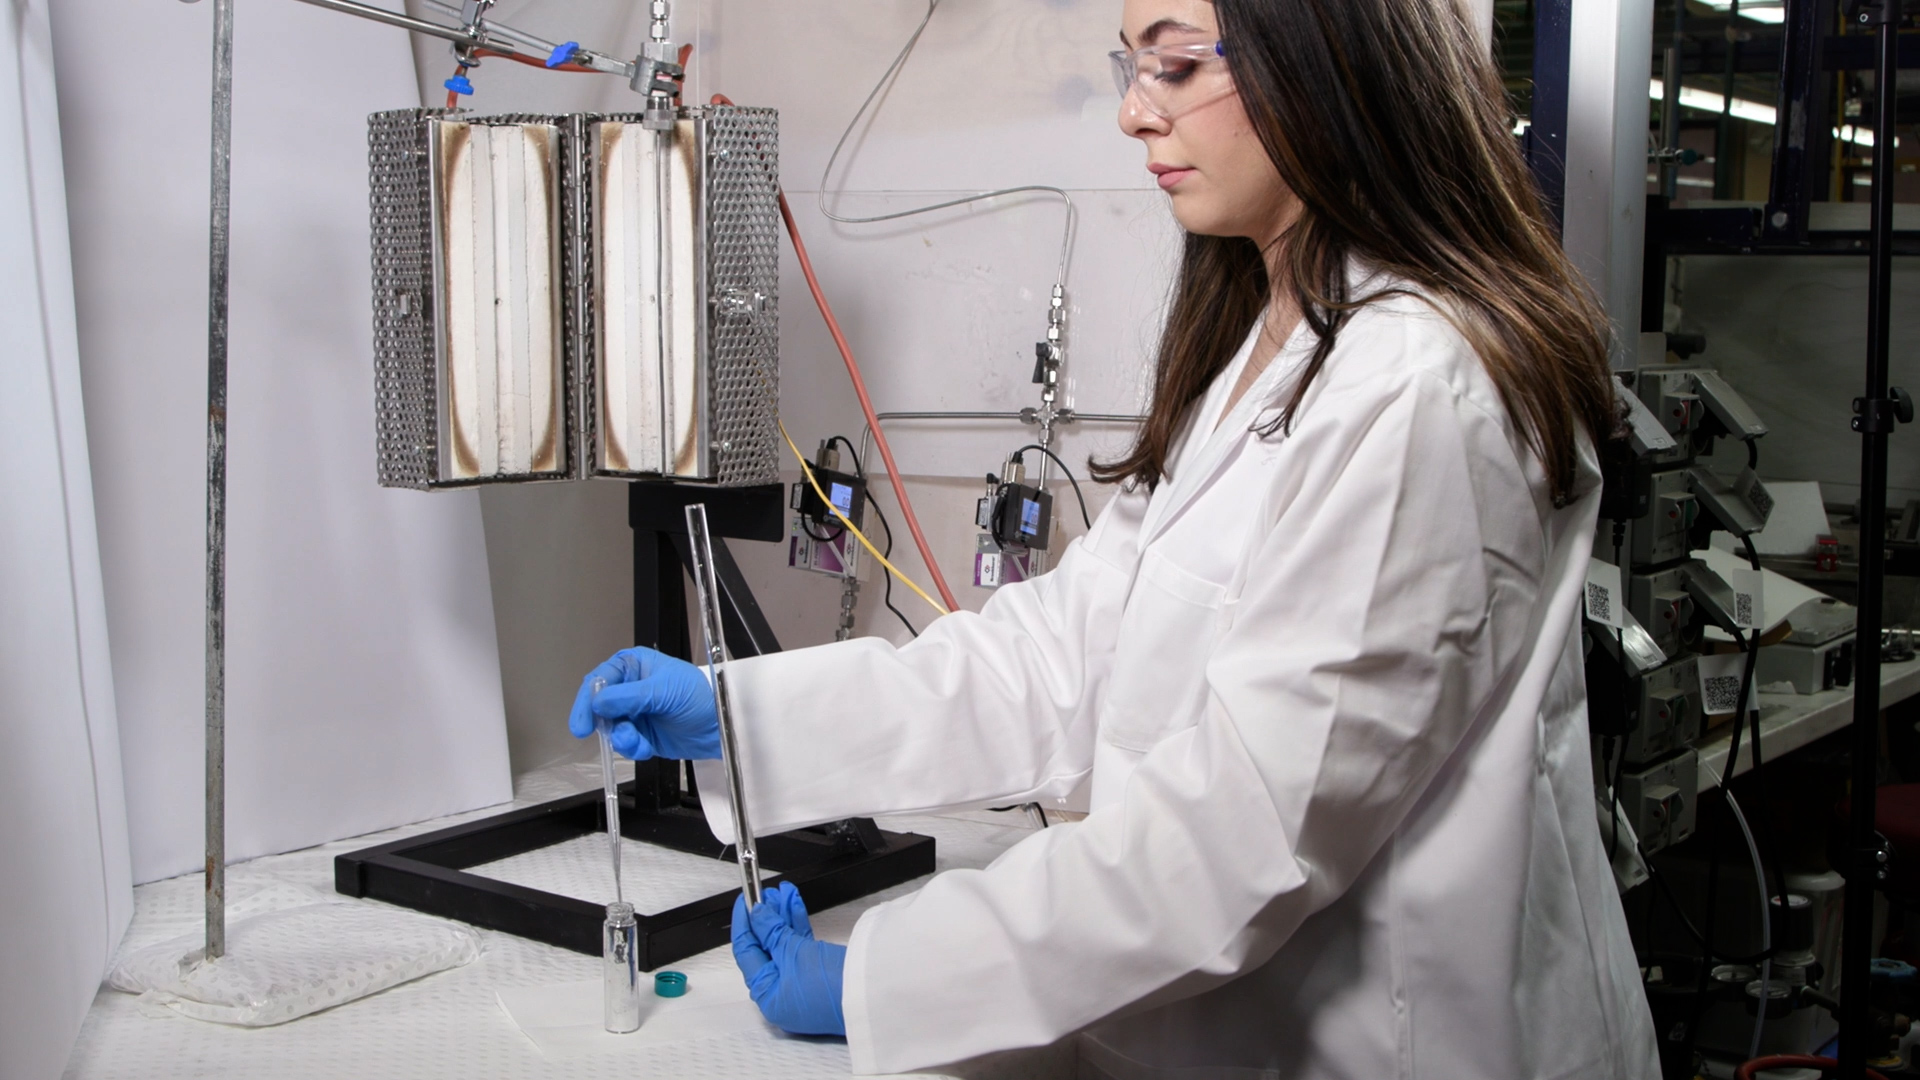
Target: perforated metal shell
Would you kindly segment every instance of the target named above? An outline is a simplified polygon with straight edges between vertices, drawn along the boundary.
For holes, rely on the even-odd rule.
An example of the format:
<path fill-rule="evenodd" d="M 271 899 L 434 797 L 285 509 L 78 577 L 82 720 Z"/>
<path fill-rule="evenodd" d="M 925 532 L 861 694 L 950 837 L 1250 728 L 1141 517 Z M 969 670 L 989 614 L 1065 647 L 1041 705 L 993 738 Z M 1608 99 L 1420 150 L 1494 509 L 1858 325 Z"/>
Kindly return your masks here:
<path fill-rule="evenodd" d="M 779 439 L 776 425 L 779 405 L 779 304 L 778 115 L 774 109 L 716 106 L 707 110 L 705 122 L 706 166 L 705 176 L 710 439 L 717 483 L 727 485 L 778 483 Z"/>
<path fill-rule="evenodd" d="M 703 370 L 703 421 L 708 467 L 704 475 L 677 477 L 733 487 L 779 483 L 779 355 L 778 307 L 780 217 L 778 207 L 778 113 L 774 109 L 711 105 L 682 112 L 695 120 L 696 138 L 700 139 L 703 246 L 694 256 L 701 261 Z M 600 172 L 592 159 L 590 125 L 601 120 L 640 124 L 640 113 L 571 117 L 569 162 L 576 193 L 568 210 L 569 220 L 578 222 L 569 272 L 590 297 L 594 281 L 594 201 L 588 189 Z M 578 394 L 580 446 L 595 447 L 598 412 L 594 304 L 568 302 L 580 364 Z M 597 468 L 588 451 L 581 460 L 581 475 L 630 476 L 635 474 Z"/>
<path fill-rule="evenodd" d="M 375 368 L 377 479 L 382 486 L 427 488 L 437 474 L 437 394 L 434 337 L 432 210 L 427 118 L 441 114 L 434 110 L 408 109 L 373 114 L 369 120 L 369 151 L 373 324 Z"/>
<path fill-rule="evenodd" d="M 559 124 L 562 118 L 521 113 L 472 118 L 456 110 L 407 109 L 377 113 L 369 117 L 369 169 L 373 320 L 376 381 L 376 478 L 382 486 L 421 489 L 488 483 L 551 480 L 570 476 L 578 446 L 571 409 L 563 407 L 558 470 L 457 479 L 443 477 L 441 448 L 448 427 L 442 376 L 444 325 L 434 208 L 438 190 L 434 176 L 434 120 L 453 119 L 482 125 Z M 560 362 L 563 400 L 571 400 L 574 368 L 563 337 Z M 564 221 L 559 240 L 563 250 L 568 246 Z M 554 153 L 565 155 L 564 131 Z"/>
<path fill-rule="evenodd" d="M 594 446 L 597 381 L 592 365 L 594 275 L 591 123 L 603 119 L 638 121 L 640 116 L 468 116 L 443 110 L 408 109 L 379 113 L 369 117 L 369 148 L 378 483 L 418 489 L 552 478 L 553 474 L 448 481 L 441 476 L 440 451 L 445 409 L 439 375 L 442 310 L 437 279 L 431 120 L 447 116 L 478 123 L 541 123 L 559 127 L 561 323 L 565 446 L 563 476 L 596 475 L 588 448 Z M 779 482 L 778 285 L 779 281 L 778 118 L 773 109 L 714 106 L 685 111 L 697 121 L 703 146 L 701 283 L 706 476 L 677 477 L 735 487 Z"/>

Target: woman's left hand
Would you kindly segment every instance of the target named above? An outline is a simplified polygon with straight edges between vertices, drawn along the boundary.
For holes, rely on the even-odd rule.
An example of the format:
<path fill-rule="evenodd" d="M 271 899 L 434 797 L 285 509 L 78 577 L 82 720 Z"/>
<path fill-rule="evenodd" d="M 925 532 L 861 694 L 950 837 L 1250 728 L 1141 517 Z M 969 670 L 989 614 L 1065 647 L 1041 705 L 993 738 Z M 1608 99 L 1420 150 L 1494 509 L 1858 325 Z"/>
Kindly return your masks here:
<path fill-rule="evenodd" d="M 737 898 L 732 917 L 732 948 L 753 1000 L 770 1022 L 790 1033 L 816 1035 L 845 1035 L 845 1023 L 842 1008 L 843 972 L 847 948 L 815 939 L 805 907 L 796 888 L 790 882 L 765 891 L 761 903 L 748 911 L 744 893 Z"/>

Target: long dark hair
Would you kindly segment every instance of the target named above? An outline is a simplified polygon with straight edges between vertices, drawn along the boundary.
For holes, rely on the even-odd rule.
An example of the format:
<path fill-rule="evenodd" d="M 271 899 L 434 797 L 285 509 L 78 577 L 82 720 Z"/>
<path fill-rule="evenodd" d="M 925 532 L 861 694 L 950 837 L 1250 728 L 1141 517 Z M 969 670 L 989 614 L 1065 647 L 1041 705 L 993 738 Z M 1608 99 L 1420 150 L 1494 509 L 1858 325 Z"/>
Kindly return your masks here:
<path fill-rule="evenodd" d="M 1232 77 L 1253 129 L 1304 210 L 1282 238 L 1292 296 L 1318 343 L 1275 427 L 1289 427 L 1351 314 L 1380 295 L 1349 296 L 1349 258 L 1404 279 L 1432 299 L 1475 349 L 1546 469 L 1556 501 L 1570 497 L 1576 474 L 1578 429 L 1602 441 L 1614 428 L 1606 317 L 1551 232 L 1511 132 L 1501 83 L 1459 0 L 1213 0 Z M 1097 479 L 1159 482 L 1183 417 L 1238 350 L 1271 297 L 1266 262 L 1254 240 L 1189 234 L 1160 344 L 1151 415 L 1126 456 L 1091 466 Z"/>

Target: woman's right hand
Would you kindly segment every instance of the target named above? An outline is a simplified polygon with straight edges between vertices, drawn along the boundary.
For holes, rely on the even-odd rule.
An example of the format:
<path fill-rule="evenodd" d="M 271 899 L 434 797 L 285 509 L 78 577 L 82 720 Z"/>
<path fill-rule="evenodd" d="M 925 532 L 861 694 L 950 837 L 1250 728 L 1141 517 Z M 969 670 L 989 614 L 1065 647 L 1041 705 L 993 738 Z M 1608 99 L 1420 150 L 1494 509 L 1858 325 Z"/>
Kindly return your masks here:
<path fill-rule="evenodd" d="M 585 676 L 572 708 L 568 725 L 573 736 L 581 738 L 594 734 L 601 718 L 611 724 L 610 743 L 617 752 L 636 761 L 656 757 L 685 760 L 717 759 L 721 757 L 719 730 L 712 687 L 704 672 L 690 663 L 642 646 L 619 651 Z M 596 679 L 605 683 L 596 696 L 592 689 Z"/>

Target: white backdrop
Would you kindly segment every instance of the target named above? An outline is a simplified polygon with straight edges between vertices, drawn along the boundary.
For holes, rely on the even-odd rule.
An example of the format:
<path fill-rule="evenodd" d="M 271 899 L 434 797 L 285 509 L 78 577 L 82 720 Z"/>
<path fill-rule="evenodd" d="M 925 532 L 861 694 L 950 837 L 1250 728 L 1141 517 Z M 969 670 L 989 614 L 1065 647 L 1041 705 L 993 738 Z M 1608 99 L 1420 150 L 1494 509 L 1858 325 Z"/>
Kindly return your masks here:
<path fill-rule="evenodd" d="M 374 472 L 365 123 L 368 112 L 410 102 L 415 82 L 405 34 L 285 0 L 238 4 L 235 61 L 228 648 L 229 856 L 246 858 L 502 801 L 510 794 L 498 661 L 477 499 L 470 493 L 433 495 L 378 489 Z M 211 4 L 62 0 L 54 14 L 82 357 L 126 774 L 135 880 L 188 872 L 201 862 L 205 327 Z"/>
<path fill-rule="evenodd" d="M 0 958 L 0 1079 L 49 1080 L 57 1076 L 132 909 L 120 756 L 76 346 L 48 0 L 12 0 L 0 32 L 0 297 L 0 452 L 7 464 L 0 472 L 0 822 Z"/>

